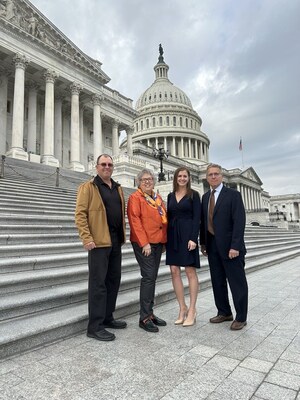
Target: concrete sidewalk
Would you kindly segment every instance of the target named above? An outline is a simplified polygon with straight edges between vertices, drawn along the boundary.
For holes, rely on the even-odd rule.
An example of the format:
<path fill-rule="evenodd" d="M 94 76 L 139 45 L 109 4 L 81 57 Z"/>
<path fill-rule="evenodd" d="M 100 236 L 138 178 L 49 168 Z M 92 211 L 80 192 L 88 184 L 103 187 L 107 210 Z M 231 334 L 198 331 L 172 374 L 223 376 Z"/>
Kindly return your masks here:
<path fill-rule="evenodd" d="M 300 399 L 300 257 L 253 273 L 248 276 L 250 296 L 248 324 L 242 331 L 234 332 L 229 330 L 230 322 L 217 325 L 209 324 L 208 319 L 216 314 L 211 289 L 199 293 L 197 324 L 191 327 L 174 326 L 178 311 L 177 303 L 173 301 L 156 308 L 156 314 L 167 320 L 168 326 L 160 328 L 159 334 L 148 333 L 138 328 L 138 315 L 127 319 L 128 329 L 115 331 L 117 338 L 114 342 L 100 342 L 86 337 L 85 333 L 76 336 L 19 356 L 0 362 L 0 399 L 11 400 L 51 400 L 154 399 L 173 400 L 200 399 L 219 400 L 268 399 L 273 400 Z"/>

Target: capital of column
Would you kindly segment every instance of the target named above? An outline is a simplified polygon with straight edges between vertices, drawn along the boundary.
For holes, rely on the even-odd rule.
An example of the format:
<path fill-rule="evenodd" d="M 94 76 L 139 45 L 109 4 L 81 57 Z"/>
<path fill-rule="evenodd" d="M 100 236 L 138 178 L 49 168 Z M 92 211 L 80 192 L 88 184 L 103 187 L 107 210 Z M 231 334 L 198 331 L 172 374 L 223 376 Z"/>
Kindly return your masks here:
<path fill-rule="evenodd" d="M 65 98 L 66 97 L 64 92 L 62 91 L 56 90 L 55 93 L 54 97 L 56 101 L 63 101 Z"/>
<path fill-rule="evenodd" d="M 72 95 L 79 95 L 82 90 L 82 86 L 78 83 L 77 82 L 73 82 L 70 86 L 70 90 Z"/>
<path fill-rule="evenodd" d="M 0 67 L 0 76 L 9 77 L 12 75 L 11 69 L 10 69 L 6 67 Z"/>
<path fill-rule="evenodd" d="M 113 129 L 117 129 L 120 123 L 120 120 L 118 119 L 114 119 L 112 123 L 112 125 Z"/>
<path fill-rule="evenodd" d="M 55 81 L 58 77 L 59 75 L 54 71 L 49 69 L 44 73 L 44 77 L 46 81 L 47 82 L 54 83 Z"/>
<path fill-rule="evenodd" d="M 14 63 L 16 68 L 21 68 L 25 70 L 29 62 L 29 59 L 23 55 L 19 53 L 17 53 L 13 58 L 13 63 Z"/>
<path fill-rule="evenodd" d="M 33 81 L 27 81 L 25 87 L 28 89 L 34 91 L 38 91 L 38 90 L 40 87 L 37 82 Z"/>
<path fill-rule="evenodd" d="M 131 134 L 131 136 L 134 132 L 134 127 L 132 124 L 131 126 L 127 126 L 126 129 L 127 134 Z"/>
<path fill-rule="evenodd" d="M 98 105 L 100 106 L 103 101 L 103 97 L 102 95 L 94 94 L 91 99 L 93 105 Z"/>

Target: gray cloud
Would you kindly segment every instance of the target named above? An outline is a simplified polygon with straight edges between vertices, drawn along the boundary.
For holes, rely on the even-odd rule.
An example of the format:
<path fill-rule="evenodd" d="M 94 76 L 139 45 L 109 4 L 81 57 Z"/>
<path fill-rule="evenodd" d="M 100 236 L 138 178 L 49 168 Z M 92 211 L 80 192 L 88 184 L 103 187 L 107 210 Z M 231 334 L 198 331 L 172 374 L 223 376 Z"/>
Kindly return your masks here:
<path fill-rule="evenodd" d="M 245 168 L 251 165 L 263 181 L 264 187 L 271 195 L 300 192 L 300 110 L 299 77 L 300 39 L 299 28 L 300 2 L 296 0 L 211 0 L 207 1 L 189 0 L 153 0 L 149 1 L 133 0 L 120 1 L 116 0 L 32 0 L 34 5 L 80 48 L 92 57 L 99 59 L 103 64 L 103 69 L 111 79 L 110 86 L 136 101 L 141 94 L 154 80 L 153 67 L 158 59 L 158 44 L 163 43 L 165 60 L 170 67 L 169 77 L 172 82 L 186 92 L 203 121 L 202 129 L 211 139 L 210 159 L 222 164 L 225 168 L 242 167 L 242 155 Z M 243 142 L 243 153 L 238 150 L 240 137 Z"/>

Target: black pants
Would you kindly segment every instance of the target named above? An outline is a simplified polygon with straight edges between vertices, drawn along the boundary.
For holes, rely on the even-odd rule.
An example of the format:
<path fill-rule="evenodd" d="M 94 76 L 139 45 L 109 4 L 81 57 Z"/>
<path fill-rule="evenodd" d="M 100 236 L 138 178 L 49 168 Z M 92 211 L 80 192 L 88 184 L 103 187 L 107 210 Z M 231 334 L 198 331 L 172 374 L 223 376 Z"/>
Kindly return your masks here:
<path fill-rule="evenodd" d="M 227 284 L 227 279 L 231 290 L 234 306 L 236 311 L 236 315 L 235 319 L 240 322 L 243 322 L 247 320 L 248 301 L 248 287 L 244 268 L 245 264 L 244 255 L 242 254 L 235 258 L 231 259 L 222 259 L 218 252 L 214 236 L 210 235 L 208 237 L 209 242 L 207 247 L 211 278 L 215 303 L 218 311 L 218 315 L 222 315 L 227 316 L 232 314 L 231 308 L 229 302 Z"/>
<path fill-rule="evenodd" d="M 104 321 L 112 320 L 116 305 L 116 301 L 120 285 L 121 275 L 121 244 L 117 233 L 111 233 L 112 245 L 111 247 L 96 248 L 90 251 L 88 255 L 89 276 L 88 285 L 88 309 L 89 313 L 88 332 L 96 332 L 104 328 Z"/>
<path fill-rule="evenodd" d="M 153 314 L 153 310 L 155 293 L 155 286 L 162 253 L 163 248 L 163 244 L 160 243 L 156 244 L 151 244 L 151 252 L 149 256 L 143 255 L 142 249 L 138 244 L 133 242 L 132 244 L 135 256 L 140 267 L 141 274 L 140 295 L 140 319 L 141 321 L 149 317 Z"/>

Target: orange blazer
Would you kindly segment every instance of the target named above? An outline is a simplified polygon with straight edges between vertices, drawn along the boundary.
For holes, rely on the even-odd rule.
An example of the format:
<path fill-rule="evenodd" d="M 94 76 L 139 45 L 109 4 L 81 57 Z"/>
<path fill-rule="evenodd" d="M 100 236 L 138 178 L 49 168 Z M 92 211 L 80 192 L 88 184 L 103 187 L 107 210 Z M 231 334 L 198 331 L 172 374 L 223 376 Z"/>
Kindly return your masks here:
<path fill-rule="evenodd" d="M 138 190 L 130 195 L 127 206 L 127 212 L 130 228 L 130 241 L 138 243 L 139 246 L 142 247 L 149 243 L 167 243 L 167 224 L 163 224 L 161 217 L 157 209 L 149 205 L 143 195 Z M 162 201 L 162 207 L 166 210 L 164 203 Z M 160 195 L 157 195 L 162 200 Z"/>

